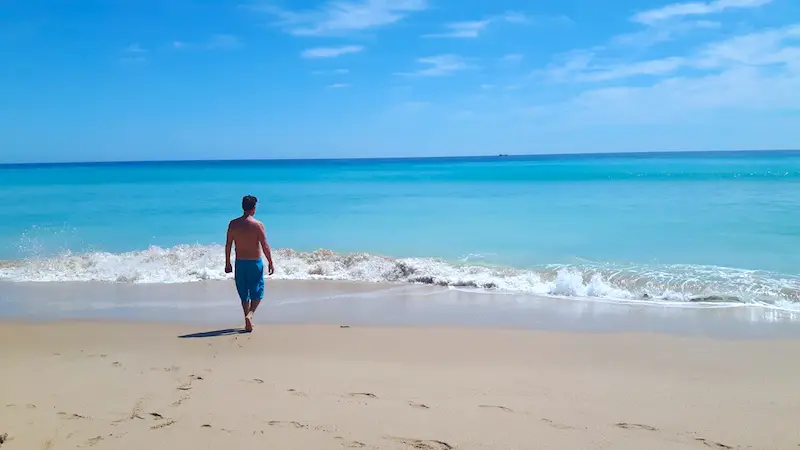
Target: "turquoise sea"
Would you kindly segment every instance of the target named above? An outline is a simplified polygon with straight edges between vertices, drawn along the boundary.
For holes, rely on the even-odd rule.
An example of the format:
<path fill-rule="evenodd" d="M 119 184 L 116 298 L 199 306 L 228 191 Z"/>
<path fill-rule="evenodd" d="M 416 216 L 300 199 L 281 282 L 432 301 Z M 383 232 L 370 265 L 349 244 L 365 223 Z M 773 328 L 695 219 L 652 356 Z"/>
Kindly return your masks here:
<path fill-rule="evenodd" d="M 0 165 L 0 282 L 103 281 L 121 283 L 171 283 L 223 278 L 223 246 L 227 222 L 240 213 L 240 198 L 248 193 L 259 197 L 257 217 L 266 223 L 270 243 L 276 252 L 277 279 L 317 279 L 436 284 L 460 289 L 523 292 L 549 296 L 660 303 L 665 305 L 720 304 L 760 304 L 767 307 L 800 310 L 800 152 L 631 154 L 375 160 L 225 161 L 28 165 Z"/>

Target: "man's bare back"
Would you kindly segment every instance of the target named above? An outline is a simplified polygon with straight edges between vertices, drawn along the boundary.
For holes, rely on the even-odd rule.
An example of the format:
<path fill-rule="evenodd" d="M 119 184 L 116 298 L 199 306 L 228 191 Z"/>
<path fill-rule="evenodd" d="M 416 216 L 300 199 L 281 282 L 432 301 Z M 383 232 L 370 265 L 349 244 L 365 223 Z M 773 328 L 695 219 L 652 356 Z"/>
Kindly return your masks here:
<path fill-rule="evenodd" d="M 229 232 L 235 248 L 235 258 L 238 260 L 255 260 L 261 258 L 262 254 L 262 244 L 266 243 L 264 224 L 250 216 L 243 216 L 232 220 L 229 224 Z"/>

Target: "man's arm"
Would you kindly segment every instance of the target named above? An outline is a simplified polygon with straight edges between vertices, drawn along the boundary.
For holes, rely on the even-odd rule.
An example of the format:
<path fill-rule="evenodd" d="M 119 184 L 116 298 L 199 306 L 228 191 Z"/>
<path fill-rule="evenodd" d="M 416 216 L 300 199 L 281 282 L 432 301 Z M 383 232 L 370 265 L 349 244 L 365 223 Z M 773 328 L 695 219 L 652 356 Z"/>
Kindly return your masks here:
<path fill-rule="evenodd" d="M 271 252 L 271 250 L 266 238 L 265 229 L 263 224 L 260 224 L 260 234 L 259 239 L 261 247 L 266 258 L 268 262 L 268 272 L 271 276 L 274 272 L 274 267 Z"/>
<path fill-rule="evenodd" d="M 226 239 L 225 254 L 225 273 L 232 273 L 231 256 L 232 249 L 233 243 L 233 238 L 232 227 L 229 222 Z"/>

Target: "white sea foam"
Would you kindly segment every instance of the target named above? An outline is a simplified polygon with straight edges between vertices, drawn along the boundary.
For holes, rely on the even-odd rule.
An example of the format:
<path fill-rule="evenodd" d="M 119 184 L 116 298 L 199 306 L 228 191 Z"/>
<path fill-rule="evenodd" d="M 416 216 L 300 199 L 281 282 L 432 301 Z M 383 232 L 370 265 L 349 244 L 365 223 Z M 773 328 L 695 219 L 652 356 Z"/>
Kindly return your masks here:
<path fill-rule="evenodd" d="M 474 260 L 474 255 L 458 264 L 431 258 L 391 258 L 364 253 L 336 253 L 325 249 L 306 253 L 283 248 L 274 253 L 277 279 L 418 283 L 471 289 L 528 293 L 550 296 L 684 304 L 762 304 L 766 306 L 795 309 L 800 303 L 800 278 L 754 271 L 704 266 L 681 265 L 650 267 L 625 267 L 587 263 L 572 265 L 555 265 L 524 269 L 476 265 L 463 262 Z M 0 281 L 25 282 L 92 281 L 130 283 L 176 283 L 226 279 L 231 276 L 224 273 L 223 247 L 218 246 L 182 245 L 170 248 L 152 247 L 146 250 L 117 254 L 99 252 L 79 254 L 66 253 L 57 257 L 0 262 Z"/>

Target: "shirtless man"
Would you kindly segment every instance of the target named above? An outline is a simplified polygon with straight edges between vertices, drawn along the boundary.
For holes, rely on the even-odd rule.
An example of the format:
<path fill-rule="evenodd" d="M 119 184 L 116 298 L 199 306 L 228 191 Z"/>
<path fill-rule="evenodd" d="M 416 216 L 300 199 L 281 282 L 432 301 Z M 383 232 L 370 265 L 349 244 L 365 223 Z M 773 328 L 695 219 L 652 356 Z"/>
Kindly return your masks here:
<path fill-rule="evenodd" d="M 231 221 L 228 228 L 226 243 L 226 260 L 225 273 L 231 273 L 234 269 L 231 263 L 231 251 L 234 244 L 236 253 L 234 278 L 237 291 L 240 297 L 245 319 L 245 330 L 250 333 L 253 328 L 252 321 L 253 315 L 263 298 L 264 290 L 264 266 L 261 258 L 262 251 L 268 262 L 268 274 L 273 275 L 274 269 L 271 251 L 266 239 L 264 225 L 253 217 L 256 210 L 257 198 L 249 195 L 242 198 L 243 215 Z"/>

